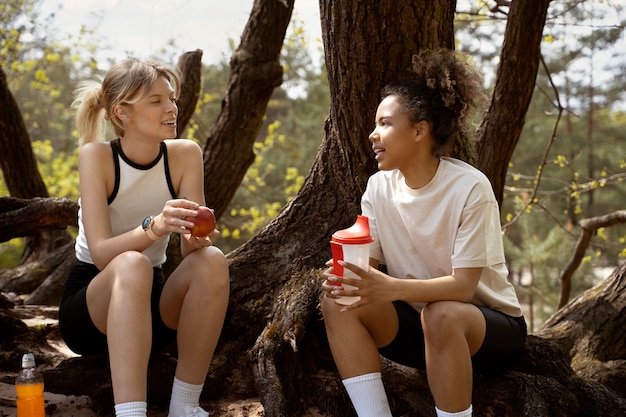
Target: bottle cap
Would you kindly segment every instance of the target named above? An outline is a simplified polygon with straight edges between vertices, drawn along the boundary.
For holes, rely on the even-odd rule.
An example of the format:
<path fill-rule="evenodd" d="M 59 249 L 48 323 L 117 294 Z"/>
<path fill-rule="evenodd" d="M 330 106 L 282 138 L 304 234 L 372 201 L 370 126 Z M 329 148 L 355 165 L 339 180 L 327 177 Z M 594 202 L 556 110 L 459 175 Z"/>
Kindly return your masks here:
<path fill-rule="evenodd" d="M 24 368 L 35 367 L 35 359 L 33 354 L 32 353 L 28 353 L 23 355 L 22 360 L 22 367 Z"/>
<path fill-rule="evenodd" d="M 373 242 L 375 240 L 370 236 L 369 221 L 368 217 L 362 215 L 358 215 L 355 224 L 348 228 L 335 232 L 332 236 L 332 241 L 344 244 L 365 244 Z"/>

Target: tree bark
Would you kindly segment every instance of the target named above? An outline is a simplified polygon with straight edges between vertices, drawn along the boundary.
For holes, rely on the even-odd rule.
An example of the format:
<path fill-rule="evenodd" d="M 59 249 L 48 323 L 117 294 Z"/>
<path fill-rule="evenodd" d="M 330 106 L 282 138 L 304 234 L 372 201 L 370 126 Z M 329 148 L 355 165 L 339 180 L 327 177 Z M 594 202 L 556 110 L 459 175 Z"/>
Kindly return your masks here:
<path fill-rule="evenodd" d="M 26 199 L 10 197 L 0 198 L 0 242 L 5 242 L 13 238 L 36 235 L 42 230 L 63 230 L 70 226 L 77 227 L 77 219 L 78 207 L 77 203 L 64 198 L 36 198 Z"/>
<path fill-rule="evenodd" d="M 501 207 L 508 165 L 521 134 L 533 92 L 541 55 L 540 51 L 543 29 L 550 0 L 518 0 L 510 2 L 510 10 L 500 57 L 500 63 L 496 76 L 496 83 L 491 98 L 490 106 L 479 128 L 477 152 L 478 156 L 478 168 L 482 170 L 491 181 L 497 200 Z"/>
<path fill-rule="evenodd" d="M 563 347 L 565 358 L 579 377 L 604 384 L 621 396 L 626 397 L 626 263 L 625 261 L 610 276 L 595 287 L 583 293 L 553 315 L 536 334 L 541 337 L 553 340 Z"/>
<path fill-rule="evenodd" d="M 178 109 L 177 130 L 179 135 L 184 131 L 193 115 L 199 98 L 202 82 L 201 78 L 202 72 L 202 64 L 201 62 L 203 51 L 198 49 L 198 50 L 184 53 L 179 59 L 177 66 L 181 73 L 182 83 L 180 96 L 178 100 Z"/>

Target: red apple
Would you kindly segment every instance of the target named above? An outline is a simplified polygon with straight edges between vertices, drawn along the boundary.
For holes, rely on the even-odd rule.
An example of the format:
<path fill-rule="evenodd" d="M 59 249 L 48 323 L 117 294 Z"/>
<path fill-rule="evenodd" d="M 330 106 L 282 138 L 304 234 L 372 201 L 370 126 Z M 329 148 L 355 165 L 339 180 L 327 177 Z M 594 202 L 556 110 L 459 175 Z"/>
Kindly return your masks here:
<path fill-rule="evenodd" d="M 200 206 L 197 211 L 198 211 L 197 217 L 185 217 L 185 220 L 195 223 L 192 228 L 188 228 L 192 235 L 198 237 L 205 237 L 215 229 L 216 223 L 216 219 L 213 210 L 209 208 L 204 206 Z"/>

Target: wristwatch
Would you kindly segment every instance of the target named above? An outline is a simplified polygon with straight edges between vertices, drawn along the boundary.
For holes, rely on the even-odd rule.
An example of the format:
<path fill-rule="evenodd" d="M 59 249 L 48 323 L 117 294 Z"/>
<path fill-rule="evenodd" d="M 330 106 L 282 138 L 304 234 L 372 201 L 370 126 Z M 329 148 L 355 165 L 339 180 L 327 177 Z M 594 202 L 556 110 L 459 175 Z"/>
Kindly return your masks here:
<path fill-rule="evenodd" d="M 142 222 L 142 227 L 143 229 L 146 233 L 149 238 L 154 241 L 161 239 L 153 230 L 154 220 L 154 216 L 147 216 Z"/>

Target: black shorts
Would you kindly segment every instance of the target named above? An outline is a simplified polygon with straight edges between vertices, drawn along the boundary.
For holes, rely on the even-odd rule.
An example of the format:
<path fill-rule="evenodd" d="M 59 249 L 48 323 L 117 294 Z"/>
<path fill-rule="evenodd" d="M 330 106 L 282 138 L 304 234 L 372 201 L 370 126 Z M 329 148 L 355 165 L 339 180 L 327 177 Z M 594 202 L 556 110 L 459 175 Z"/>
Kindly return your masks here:
<path fill-rule="evenodd" d="M 523 316 L 519 317 L 513 317 L 485 307 L 477 306 L 484 315 L 486 322 L 486 332 L 484 342 L 478 351 L 472 358 L 473 367 L 477 373 L 490 373 L 497 372 L 509 365 L 523 350 L 527 334 L 527 327 Z M 409 367 L 425 369 L 425 350 L 424 335 L 420 318 L 420 312 L 416 311 L 411 305 L 401 301 L 394 301 L 394 305 L 399 319 L 399 330 L 394 340 L 388 345 L 378 350 L 381 355 L 393 361 Z"/>
<path fill-rule="evenodd" d="M 107 348 L 106 335 L 100 332 L 91 320 L 87 307 L 86 296 L 87 286 L 96 275 L 100 272 L 95 265 L 83 262 L 77 260 L 69 272 L 64 293 L 59 309 L 59 326 L 60 332 L 67 346 L 77 354 L 92 354 L 106 352 Z M 176 339 L 176 331 L 166 326 L 162 320 L 159 310 L 159 301 L 165 281 L 162 269 L 154 267 L 154 275 L 151 299 L 152 323 L 152 344 L 153 348 L 163 347 Z"/>

